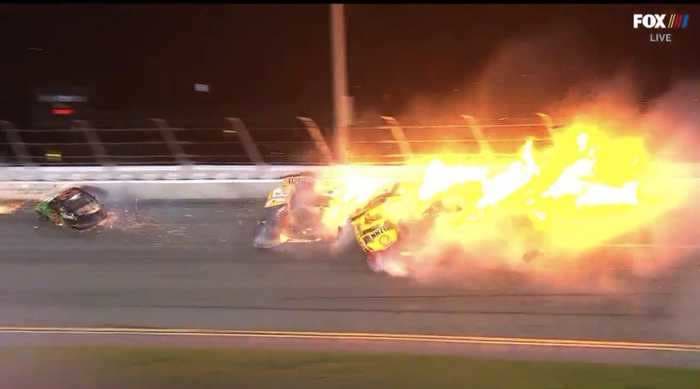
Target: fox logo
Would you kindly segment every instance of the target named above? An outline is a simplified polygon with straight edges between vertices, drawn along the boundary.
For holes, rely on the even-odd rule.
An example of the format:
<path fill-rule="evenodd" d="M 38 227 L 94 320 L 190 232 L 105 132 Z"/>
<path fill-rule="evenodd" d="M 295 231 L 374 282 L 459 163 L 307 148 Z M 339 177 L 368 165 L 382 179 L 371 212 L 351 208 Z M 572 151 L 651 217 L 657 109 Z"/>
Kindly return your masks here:
<path fill-rule="evenodd" d="M 683 29 L 687 28 L 689 19 L 689 14 L 677 14 L 633 14 L 633 28 L 637 29 L 641 26 L 648 29 Z"/>

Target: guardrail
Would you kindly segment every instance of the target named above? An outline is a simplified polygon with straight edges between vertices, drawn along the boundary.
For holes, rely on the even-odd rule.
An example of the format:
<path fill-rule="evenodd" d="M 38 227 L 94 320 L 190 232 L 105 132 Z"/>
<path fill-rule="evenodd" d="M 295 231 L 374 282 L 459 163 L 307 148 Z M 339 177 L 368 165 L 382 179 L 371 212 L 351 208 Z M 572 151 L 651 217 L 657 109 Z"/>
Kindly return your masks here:
<path fill-rule="evenodd" d="M 157 118 L 150 119 L 151 127 L 123 129 L 94 128 L 86 121 L 75 120 L 69 129 L 18 129 L 10 122 L 0 120 L 0 150 L 5 166 L 93 166 L 110 167 L 135 165 L 186 166 L 209 165 L 321 165 L 338 162 L 322 129 L 310 118 L 298 117 L 299 127 L 249 129 L 240 118 L 224 118 L 221 128 L 173 128 L 166 120 Z M 477 154 L 509 155 L 517 150 L 528 136 L 535 137 L 537 144 L 547 144 L 552 130 L 555 126 L 548 115 L 537 114 L 530 123 L 500 123 L 480 124 L 473 116 L 463 115 L 457 124 L 441 125 L 401 125 L 395 117 L 382 116 L 383 126 L 351 126 L 347 153 L 350 162 L 372 164 L 400 164 L 409 157 L 441 151 Z"/>

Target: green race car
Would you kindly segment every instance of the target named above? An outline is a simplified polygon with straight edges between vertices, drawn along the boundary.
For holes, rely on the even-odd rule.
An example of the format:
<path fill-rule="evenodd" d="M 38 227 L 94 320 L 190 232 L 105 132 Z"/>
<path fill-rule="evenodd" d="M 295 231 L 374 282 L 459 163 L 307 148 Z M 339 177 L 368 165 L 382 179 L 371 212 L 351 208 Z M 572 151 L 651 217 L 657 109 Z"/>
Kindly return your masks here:
<path fill-rule="evenodd" d="M 98 225 L 108 217 L 99 201 L 91 194 L 77 187 L 73 187 L 63 191 L 51 199 L 40 202 L 35 208 L 36 212 L 44 219 L 50 220 L 55 224 L 61 226 L 67 226 L 77 230 L 84 230 L 89 229 Z"/>

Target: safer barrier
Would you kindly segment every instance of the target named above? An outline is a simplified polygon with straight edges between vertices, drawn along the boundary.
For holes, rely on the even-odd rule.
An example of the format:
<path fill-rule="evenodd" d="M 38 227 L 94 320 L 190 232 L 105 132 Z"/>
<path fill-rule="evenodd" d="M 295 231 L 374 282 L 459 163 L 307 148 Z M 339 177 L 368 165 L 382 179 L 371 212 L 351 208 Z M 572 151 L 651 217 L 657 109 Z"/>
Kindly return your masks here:
<path fill-rule="evenodd" d="M 284 165 L 280 166 L 130 166 L 105 168 L 101 167 L 13 167 L 0 170 L 0 200 L 36 200 L 46 197 L 50 194 L 71 186 L 88 186 L 102 189 L 111 199 L 150 200 L 226 200 L 242 198 L 261 198 L 278 183 L 281 176 L 302 171 L 321 171 L 330 167 L 322 166 Z M 361 168 L 371 170 L 374 174 L 403 179 L 415 177 L 414 167 L 399 166 L 375 165 Z"/>

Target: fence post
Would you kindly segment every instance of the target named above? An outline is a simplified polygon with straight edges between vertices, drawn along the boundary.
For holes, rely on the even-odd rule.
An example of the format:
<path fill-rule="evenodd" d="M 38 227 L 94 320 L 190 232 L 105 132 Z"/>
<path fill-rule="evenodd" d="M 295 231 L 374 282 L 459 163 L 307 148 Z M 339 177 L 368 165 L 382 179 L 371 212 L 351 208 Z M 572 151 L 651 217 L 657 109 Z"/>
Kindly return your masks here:
<path fill-rule="evenodd" d="M 324 159 L 324 162 L 331 163 L 334 159 L 332 153 L 317 124 L 312 119 L 304 117 L 297 117 L 298 120 L 300 120 L 307 130 L 311 138 Z"/>
<path fill-rule="evenodd" d="M 237 134 L 250 161 L 258 165 L 265 165 L 264 160 L 251 135 L 247 128 L 241 119 L 233 117 L 224 118 L 229 124 L 230 128 Z"/>
<path fill-rule="evenodd" d="M 0 127 L 6 132 L 9 143 L 15 156 L 20 163 L 27 166 L 33 166 L 34 164 L 32 159 L 29 153 L 16 128 L 11 122 L 7 121 L 0 121 Z"/>
<path fill-rule="evenodd" d="M 488 155 L 493 155 L 493 150 L 488 142 L 476 120 L 474 116 L 468 115 L 460 115 L 466 121 L 468 126 L 474 137 L 477 141 L 481 152 Z"/>
<path fill-rule="evenodd" d="M 175 158 L 178 164 L 182 165 L 191 163 L 187 157 L 182 147 L 178 142 L 174 133 L 172 129 L 164 119 L 156 118 L 152 118 L 150 119 L 160 131 L 161 136 L 166 144 L 170 152 Z"/>
<path fill-rule="evenodd" d="M 537 113 L 535 114 L 539 117 L 543 124 L 546 130 L 549 137 L 551 138 L 553 135 L 553 122 L 551 116 L 547 114 L 543 113 Z"/>
<path fill-rule="evenodd" d="M 102 144 L 98 136 L 94 130 L 87 121 L 83 120 L 74 120 L 72 123 L 72 127 L 76 129 L 81 129 L 90 146 L 92 152 L 95 157 L 96 161 L 102 166 L 111 165 L 106 150 Z"/>
<path fill-rule="evenodd" d="M 411 157 L 413 153 L 409 142 L 402 128 L 396 119 L 392 117 L 388 116 L 381 116 L 382 120 L 384 121 L 386 126 L 389 126 L 391 133 L 393 137 L 398 143 L 400 152 L 404 157 L 405 160 Z"/>

